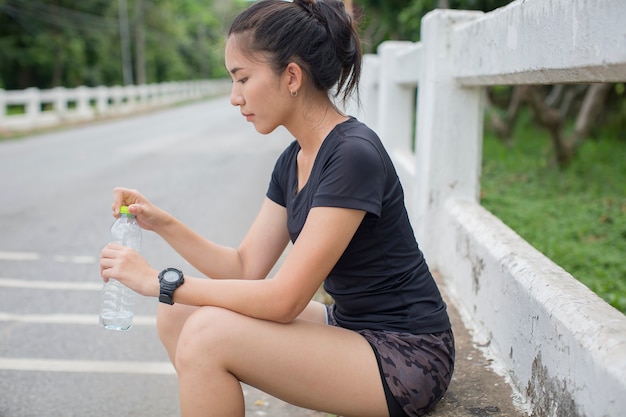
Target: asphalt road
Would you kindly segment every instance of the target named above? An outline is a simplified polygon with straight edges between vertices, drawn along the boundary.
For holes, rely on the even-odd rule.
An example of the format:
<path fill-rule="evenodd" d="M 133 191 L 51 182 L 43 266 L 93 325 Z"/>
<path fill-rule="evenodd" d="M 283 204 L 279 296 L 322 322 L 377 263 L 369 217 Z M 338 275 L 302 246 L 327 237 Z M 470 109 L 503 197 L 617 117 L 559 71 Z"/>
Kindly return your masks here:
<path fill-rule="evenodd" d="M 129 332 L 106 331 L 98 326 L 98 319 L 101 285 L 97 261 L 100 250 L 108 242 L 111 217 L 112 188 L 116 186 L 136 187 L 155 203 L 171 212 L 204 235 L 223 244 L 237 245 L 253 219 L 264 195 L 274 160 L 291 139 L 283 129 L 265 137 L 259 135 L 224 98 L 212 100 L 117 120 L 100 122 L 19 139 L 0 142 L 0 417 L 174 416 L 179 414 L 176 377 L 156 334 L 155 319 L 156 303 L 154 299 L 141 298 L 137 301 L 135 325 Z M 198 273 L 154 234 L 144 231 L 142 251 L 155 268 L 178 266 L 187 274 Z M 306 411 L 300 412 L 245 386 L 248 415 L 313 415 Z"/>

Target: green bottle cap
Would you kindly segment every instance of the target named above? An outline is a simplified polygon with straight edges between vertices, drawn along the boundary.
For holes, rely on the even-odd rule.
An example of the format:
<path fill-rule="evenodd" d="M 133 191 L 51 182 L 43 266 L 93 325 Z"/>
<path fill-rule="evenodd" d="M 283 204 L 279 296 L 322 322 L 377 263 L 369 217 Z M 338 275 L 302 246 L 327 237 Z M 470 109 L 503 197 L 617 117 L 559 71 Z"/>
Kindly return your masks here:
<path fill-rule="evenodd" d="M 120 214 L 130 214 L 129 211 L 128 206 L 121 206 L 120 209 Z"/>

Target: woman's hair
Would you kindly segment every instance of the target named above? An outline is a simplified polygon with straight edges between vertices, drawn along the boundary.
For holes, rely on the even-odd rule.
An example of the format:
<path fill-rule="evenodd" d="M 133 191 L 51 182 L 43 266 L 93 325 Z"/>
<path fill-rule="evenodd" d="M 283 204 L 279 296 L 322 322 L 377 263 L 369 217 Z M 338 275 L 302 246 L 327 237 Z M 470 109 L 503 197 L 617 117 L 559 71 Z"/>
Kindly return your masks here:
<path fill-rule="evenodd" d="M 251 55 L 261 52 L 268 56 L 275 72 L 281 73 L 291 61 L 299 64 L 316 89 L 327 92 L 336 87 L 335 97 L 342 95 L 344 103 L 353 92 L 358 92 L 362 55 L 360 42 L 355 25 L 341 0 L 294 0 L 293 2 L 281 0 L 262 0 L 250 6 L 236 17 L 229 31 L 229 36 L 235 34 L 244 38 L 239 44 Z"/>

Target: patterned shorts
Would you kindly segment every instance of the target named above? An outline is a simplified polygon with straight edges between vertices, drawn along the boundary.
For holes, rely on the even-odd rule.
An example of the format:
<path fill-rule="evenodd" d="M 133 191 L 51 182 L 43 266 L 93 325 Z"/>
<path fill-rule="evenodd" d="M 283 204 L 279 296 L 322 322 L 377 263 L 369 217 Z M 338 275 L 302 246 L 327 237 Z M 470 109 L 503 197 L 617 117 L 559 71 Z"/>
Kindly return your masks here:
<path fill-rule="evenodd" d="M 455 350 L 453 334 L 451 330 L 433 334 L 415 334 L 373 330 L 359 330 L 358 332 L 369 342 L 373 349 L 377 359 L 389 410 L 390 417 L 410 417 L 423 416 L 439 402 L 447 390 L 454 370 Z M 339 326 L 334 317 L 334 304 L 327 308 L 329 325 Z"/>

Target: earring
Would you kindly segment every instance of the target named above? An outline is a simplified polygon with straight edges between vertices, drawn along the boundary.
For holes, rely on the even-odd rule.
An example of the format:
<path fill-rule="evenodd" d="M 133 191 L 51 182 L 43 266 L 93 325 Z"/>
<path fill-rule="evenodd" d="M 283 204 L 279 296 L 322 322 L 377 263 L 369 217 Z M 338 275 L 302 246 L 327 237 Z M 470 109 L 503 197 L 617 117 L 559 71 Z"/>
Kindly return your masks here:
<path fill-rule="evenodd" d="M 290 89 L 290 93 L 292 97 L 297 97 L 298 93 L 297 89 L 296 91 L 291 91 Z"/>

